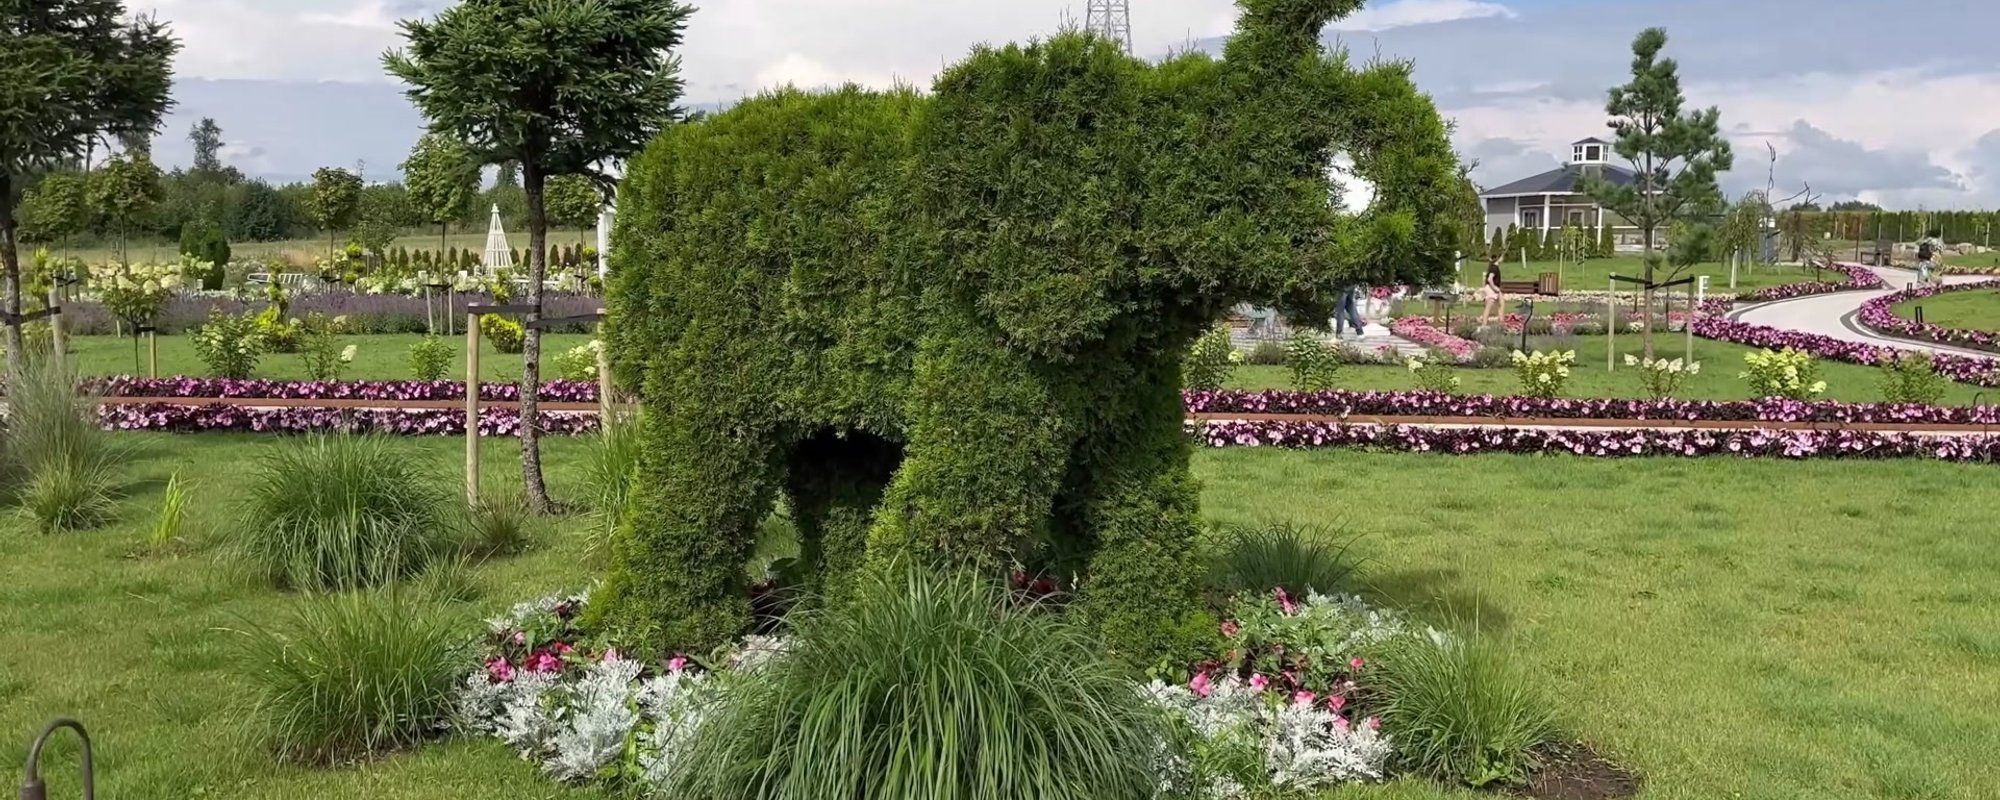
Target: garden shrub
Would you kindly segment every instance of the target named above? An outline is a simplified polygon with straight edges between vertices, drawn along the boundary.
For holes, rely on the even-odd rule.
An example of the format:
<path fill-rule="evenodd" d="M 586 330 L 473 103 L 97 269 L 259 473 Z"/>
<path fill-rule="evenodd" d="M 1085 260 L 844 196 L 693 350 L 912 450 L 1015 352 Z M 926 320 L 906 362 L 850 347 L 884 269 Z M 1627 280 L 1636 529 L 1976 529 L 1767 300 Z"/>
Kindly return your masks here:
<path fill-rule="evenodd" d="M 429 382 L 444 380 L 449 373 L 457 355 L 451 343 L 436 335 L 430 335 L 410 346 L 409 359 L 410 369 L 417 380 Z"/>
<path fill-rule="evenodd" d="M 1302 391 L 1327 391 L 1337 387 L 1336 379 L 1341 365 L 1338 354 L 1321 336 L 1310 332 L 1301 332 L 1293 335 L 1286 343 L 1286 360 L 1295 388 Z"/>
<path fill-rule="evenodd" d="M 251 621 L 242 660 L 243 675 L 256 693 L 255 708 L 278 758 L 311 765 L 335 764 L 414 745 L 435 735 L 451 712 L 455 688 L 470 646 L 459 618 L 437 607 L 426 593 L 400 589 L 323 595 L 302 599 L 296 609 L 274 625 Z"/>
<path fill-rule="evenodd" d="M 556 375 L 559 379 L 569 381 L 596 381 L 598 376 L 598 360 L 597 355 L 602 346 L 602 341 L 593 340 L 585 344 L 567 350 L 557 355 L 555 359 Z"/>
<path fill-rule="evenodd" d="M 208 323 L 195 330 L 190 336 L 191 344 L 212 377 L 246 379 L 253 375 L 264 347 L 258 318 L 248 315 L 225 314 L 219 310 L 210 310 Z"/>
<path fill-rule="evenodd" d="M 1655 400 L 1670 399 L 1678 395 L 1688 379 L 1700 373 L 1701 362 L 1686 362 L 1681 358 L 1642 358 L 1627 353 L 1625 360 L 1626 366 L 1636 369 L 1641 387 L 1648 397 Z"/>
<path fill-rule="evenodd" d="M 420 573 L 435 558 L 454 550 L 460 541 L 447 516 L 446 480 L 385 438 L 339 435 L 309 437 L 273 445 L 247 486 L 248 499 L 240 543 L 247 559 L 275 585 L 303 589 L 333 589 L 373 585 Z"/>
<path fill-rule="evenodd" d="M 477 557 L 512 555 L 525 551 L 531 542 L 527 507 L 519 496 L 482 497 L 466 509 L 464 548 L 468 554 Z"/>
<path fill-rule="evenodd" d="M 1151 664 L 1214 632 L 1199 603 L 1198 499 L 1183 422 L 1183 358 L 1232 306 L 1257 302 L 1302 320 L 1331 318 L 1332 286 L 1353 282 L 1431 284 L 1451 274 L 1460 227 L 1446 211 L 1469 200 L 1441 119 L 1400 62 L 1361 65 L 1324 51 L 1317 33 L 1352 0 L 1256 0 L 1219 58 L 1192 50 L 1157 65 L 1130 58 L 1109 42 L 1077 34 L 979 50 L 938 77 L 933 91 L 774 91 L 665 132 L 630 164 L 622 186 L 606 341 L 619 385 L 637 390 L 648 412 L 631 513 L 615 537 L 612 568 L 589 613 L 597 633 L 653 650 L 710 651 L 751 624 L 744 563 L 777 494 L 809 513 L 797 522 L 807 571 L 834 587 L 863 570 L 906 560 L 955 564 L 998 574 L 1015 562 L 1060 562 L 1078 577 L 1079 609 L 1128 663 Z M 1324 165 L 1329 152 L 1346 152 L 1378 190 L 1374 204 L 1351 218 L 1329 202 Z"/>
<path fill-rule="evenodd" d="M 256 319 L 258 339 L 269 352 L 285 354 L 300 352 L 301 324 L 298 320 L 284 319 L 282 306 L 277 303 L 267 307 L 257 315 Z"/>
<path fill-rule="evenodd" d="M 1228 381 L 1236 364 L 1242 360 L 1242 354 L 1233 348 L 1228 328 L 1219 325 L 1203 335 L 1194 342 L 1183 362 L 1184 381 L 1187 389 L 1197 391 L 1213 391 L 1222 388 Z"/>
<path fill-rule="evenodd" d="M 356 354 L 356 347 L 352 345 L 342 347 L 338 336 L 337 323 L 318 314 L 310 314 L 298 324 L 299 334 L 298 352 L 301 357 L 308 379 L 316 381 L 338 381 L 344 368 L 351 363 Z"/>
<path fill-rule="evenodd" d="M 491 341 L 496 351 L 505 354 L 519 354 L 523 351 L 525 339 L 525 329 L 521 323 L 498 315 L 489 314 L 481 316 L 479 324 L 482 335 Z"/>
<path fill-rule="evenodd" d="M 863 578 L 849 599 L 798 620 L 789 650 L 729 689 L 683 750 L 662 796 L 831 800 L 850 798 L 1149 800 L 1158 788 L 1152 763 L 1165 735 L 1161 717 L 1139 701 L 1137 688 L 1091 634 L 1064 615 L 1036 607 L 1013 606 L 1000 586 L 965 573 L 941 575 L 915 571 Z"/>
<path fill-rule="evenodd" d="M 1415 388 L 1419 391 L 1432 392 L 1442 394 L 1456 393 L 1461 384 L 1461 379 L 1457 376 L 1455 366 L 1447 359 L 1411 357 L 1405 363 L 1415 382 Z"/>
<path fill-rule="evenodd" d="M 1509 661 L 1500 645 L 1473 635 L 1413 639 L 1397 642 L 1379 655 L 1374 679 L 1384 698 L 1380 712 L 1384 727 L 1395 732 L 1397 757 L 1407 769 L 1436 779 L 1478 787 L 1516 784 L 1528 778 L 1537 750 L 1556 741 L 1557 729 L 1551 708 L 1527 672 Z"/>
<path fill-rule="evenodd" d="M 1521 394 L 1528 397 L 1551 398 L 1561 396 L 1566 388 L 1575 359 L 1575 351 L 1523 353 L 1517 350 L 1510 355 L 1519 383 Z"/>
<path fill-rule="evenodd" d="M 1244 363 L 1252 365 L 1267 366 L 1283 366 L 1286 362 L 1286 344 L 1271 340 L 1264 340 L 1257 343 L 1245 358 Z"/>
<path fill-rule="evenodd" d="M 1819 363 L 1810 353 L 1791 348 L 1780 351 L 1763 350 L 1745 354 L 1746 370 L 1738 375 L 1747 382 L 1751 396 L 1760 398 L 1777 397 L 1798 400 L 1809 400 L 1823 394 L 1827 384 L 1819 378 Z"/>
<path fill-rule="evenodd" d="M 1274 588 L 1283 588 L 1300 595 L 1311 592 L 1330 593 L 1350 590 L 1355 564 L 1350 556 L 1351 539 L 1335 546 L 1331 532 L 1284 524 L 1259 527 L 1235 527 L 1224 532 L 1225 542 L 1211 570 L 1211 585 L 1226 592 L 1262 593 Z"/>
<path fill-rule="evenodd" d="M 1884 402 L 1895 403 L 1935 405 L 1942 401 L 1950 381 L 1937 371 L 1933 360 L 1928 353 L 1908 352 L 1884 359 L 1880 364 L 1880 388 Z"/>
<path fill-rule="evenodd" d="M 79 392 L 76 377 L 60 359 L 26 358 L 23 376 L 8 387 L 5 453 L 9 466 L 20 479 L 23 509 L 43 532 L 91 528 L 109 520 L 114 509 L 118 454 L 109 436 L 98 424 L 96 398 Z"/>
<path fill-rule="evenodd" d="M 42 534 L 95 528 L 109 521 L 114 516 L 116 475 L 110 464 L 59 460 L 31 472 L 21 490 L 21 506 Z"/>

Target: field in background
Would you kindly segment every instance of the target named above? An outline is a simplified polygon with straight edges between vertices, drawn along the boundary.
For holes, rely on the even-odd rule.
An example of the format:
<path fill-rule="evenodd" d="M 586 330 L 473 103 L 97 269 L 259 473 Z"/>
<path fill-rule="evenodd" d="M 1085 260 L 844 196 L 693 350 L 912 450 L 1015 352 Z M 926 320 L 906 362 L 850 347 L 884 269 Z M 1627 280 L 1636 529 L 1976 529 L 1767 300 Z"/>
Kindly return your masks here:
<path fill-rule="evenodd" d="M 231 242 L 232 259 L 271 261 L 292 253 L 306 261 L 328 255 L 329 241 L 323 237 L 267 242 Z M 392 247 L 402 247 L 413 251 L 455 247 L 462 250 L 484 251 L 487 233 L 483 227 L 476 230 L 456 230 L 441 242 L 437 229 L 408 229 L 396 239 Z M 144 241 L 134 240 L 128 244 L 129 260 L 134 263 L 170 261 L 177 257 L 178 244 L 162 239 L 148 239 Z M 59 246 L 49 246 L 51 252 L 75 255 L 92 264 L 117 262 L 119 245 L 114 241 L 94 243 L 66 250 Z M 550 231 L 548 239 L 551 244 L 566 246 L 580 242 L 595 246 L 595 230 L 562 229 Z M 507 230 L 510 247 L 523 250 L 528 244 L 528 233 L 524 230 Z M 334 237 L 344 247 L 345 234 Z"/>

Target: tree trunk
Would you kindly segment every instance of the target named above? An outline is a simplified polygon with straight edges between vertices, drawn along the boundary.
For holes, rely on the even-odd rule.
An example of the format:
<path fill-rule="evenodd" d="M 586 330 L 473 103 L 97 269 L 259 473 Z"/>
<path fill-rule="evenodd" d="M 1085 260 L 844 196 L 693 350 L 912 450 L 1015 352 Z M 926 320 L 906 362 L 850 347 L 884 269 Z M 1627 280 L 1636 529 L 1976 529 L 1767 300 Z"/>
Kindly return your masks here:
<path fill-rule="evenodd" d="M 0 173 L 0 263 L 4 263 L 5 281 L 4 311 L 11 315 L 18 315 L 22 309 L 20 292 L 21 282 L 20 267 L 16 239 L 16 226 L 12 176 Z M 16 318 L 8 317 L 5 337 L 7 377 L 11 382 L 23 374 L 23 340 L 21 326 Z"/>
<path fill-rule="evenodd" d="M 1643 301 L 1645 316 L 1642 317 L 1642 350 L 1644 359 L 1651 360 L 1654 356 L 1652 317 L 1656 295 L 1653 285 L 1655 278 L 1655 229 L 1653 225 L 1647 225 L 1644 230 L 1643 275 L 1646 282 L 1643 292 Z"/>
<path fill-rule="evenodd" d="M 552 506 L 546 487 L 540 462 L 538 419 L 539 363 L 541 332 L 534 323 L 538 320 L 546 271 L 547 224 L 544 206 L 545 177 L 534 159 L 523 159 L 522 180 L 526 203 L 530 239 L 528 287 L 525 302 L 535 310 L 524 315 L 523 367 L 520 394 L 520 434 L 525 495 L 531 511 L 538 514 L 551 513 Z"/>

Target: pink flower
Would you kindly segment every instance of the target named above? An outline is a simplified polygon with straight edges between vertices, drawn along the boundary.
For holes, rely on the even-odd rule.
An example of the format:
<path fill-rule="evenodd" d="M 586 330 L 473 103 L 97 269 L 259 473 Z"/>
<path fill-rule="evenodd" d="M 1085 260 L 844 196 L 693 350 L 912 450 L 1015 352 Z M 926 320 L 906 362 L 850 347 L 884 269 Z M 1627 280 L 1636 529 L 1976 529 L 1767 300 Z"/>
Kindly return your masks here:
<path fill-rule="evenodd" d="M 1296 605 L 1283 587 L 1275 587 L 1274 592 L 1275 596 L 1281 607 L 1282 612 L 1288 616 L 1293 615 L 1296 609 Z"/>
<path fill-rule="evenodd" d="M 1370 730 L 1379 730 L 1380 726 L 1380 722 L 1379 718 L 1371 716 L 1364 721 L 1364 725 Z"/>
<path fill-rule="evenodd" d="M 621 660 L 621 656 L 616 648 L 608 648 L 601 658 L 605 663 L 614 663 Z"/>
<path fill-rule="evenodd" d="M 1309 691 L 1300 690 L 1294 694 L 1292 700 L 1293 705 L 1299 707 L 1308 707 L 1312 705 L 1316 698 L 1315 694 Z"/>
<path fill-rule="evenodd" d="M 1263 675 L 1260 673 L 1253 675 L 1249 681 L 1249 686 L 1255 691 L 1262 692 L 1269 686 L 1269 680 Z"/>
<path fill-rule="evenodd" d="M 1349 731 L 1350 727 L 1348 720 L 1343 717 L 1336 716 L 1333 722 L 1335 729 L 1340 732 L 1345 733 Z"/>
<path fill-rule="evenodd" d="M 520 644 L 526 644 L 526 636 L 524 631 L 516 631 L 512 638 L 515 643 Z"/>
<path fill-rule="evenodd" d="M 494 657 L 486 662 L 485 665 L 490 681 L 501 683 L 511 682 L 515 676 L 515 671 L 512 665 L 503 657 Z"/>
<path fill-rule="evenodd" d="M 572 651 L 573 647 L 567 643 L 558 641 L 554 644 L 552 648 L 554 652 L 560 655 L 566 655 Z"/>
<path fill-rule="evenodd" d="M 1328 698 L 1328 704 L 1331 710 L 1338 712 L 1342 710 L 1348 702 L 1343 695 L 1333 695 Z"/>
<path fill-rule="evenodd" d="M 561 671 L 561 662 L 558 657 L 546 650 L 534 652 L 524 665 L 531 671 L 538 673 L 551 673 Z"/>
<path fill-rule="evenodd" d="M 667 662 L 667 667 L 670 673 L 679 673 L 683 671 L 688 663 L 688 659 L 682 656 L 676 656 Z"/>
<path fill-rule="evenodd" d="M 1240 632 L 1240 626 L 1235 620 L 1225 620 L 1221 625 L 1221 631 L 1224 636 L 1229 637 L 1235 637 Z"/>
<path fill-rule="evenodd" d="M 1365 660 L 1360 657 L 1355 657 L 1350 660 L 1349 665 L 1351 669 L 1358 670 L 1362 669 L 1365 664 Z"/>
<path fill-rule="evenodd" d="M 1213 692 L 1213 684 L 1207 673 L 1199 673 L 1190 681 L 1189 688 L 1197 697 L 1208 698 Z"/>

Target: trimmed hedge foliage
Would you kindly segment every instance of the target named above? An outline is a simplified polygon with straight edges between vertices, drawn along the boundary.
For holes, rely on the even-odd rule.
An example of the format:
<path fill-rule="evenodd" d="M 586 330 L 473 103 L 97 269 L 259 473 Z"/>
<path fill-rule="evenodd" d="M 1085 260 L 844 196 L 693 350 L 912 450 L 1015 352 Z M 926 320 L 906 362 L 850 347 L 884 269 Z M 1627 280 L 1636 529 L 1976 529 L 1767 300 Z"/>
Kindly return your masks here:
<path fill-rule="evenodd" d="M 1233 304 L 1266 302 L 1300 318 L 1328 318 L 1336 285 L 1431 282 L 1450 272 L 1464 184 L 1435 106 L 1412 86 L 1407 63 L 1356 68 L 1321 49 L 1317 32 L 1358 0 L 1243 0 L 1244 16 L 1222 60 L 1192 52 L 1152 66 L 1084 34 L 978 51 L 940 77 L 929 96 L 907 91 L 775 92 L 666 133 L 632 164 L 621 193 L 608 342 L 618 381 L 637 390 L 648 410 L 632 509 L 614 544 L 614 567 L 589 622 L 618 640 L 703 652 L 750 624 L 744 569 L 756 527 L 781 491 L 790 495 L 816 582 L 836 595 L 855 570 L 912 558 L 998 570 L 1013 563 L 1081 577 L 1082 601 L 1117 653 L 1139 664 L 1178 652 L 1212 630 L 1197 610 L 1196 493 L 1181 425 L 1181 356 Z M 1378 190 L 1370 211 L 1346 217 L 1331 203 L 1326 164 L 1343 152 Z"/>

